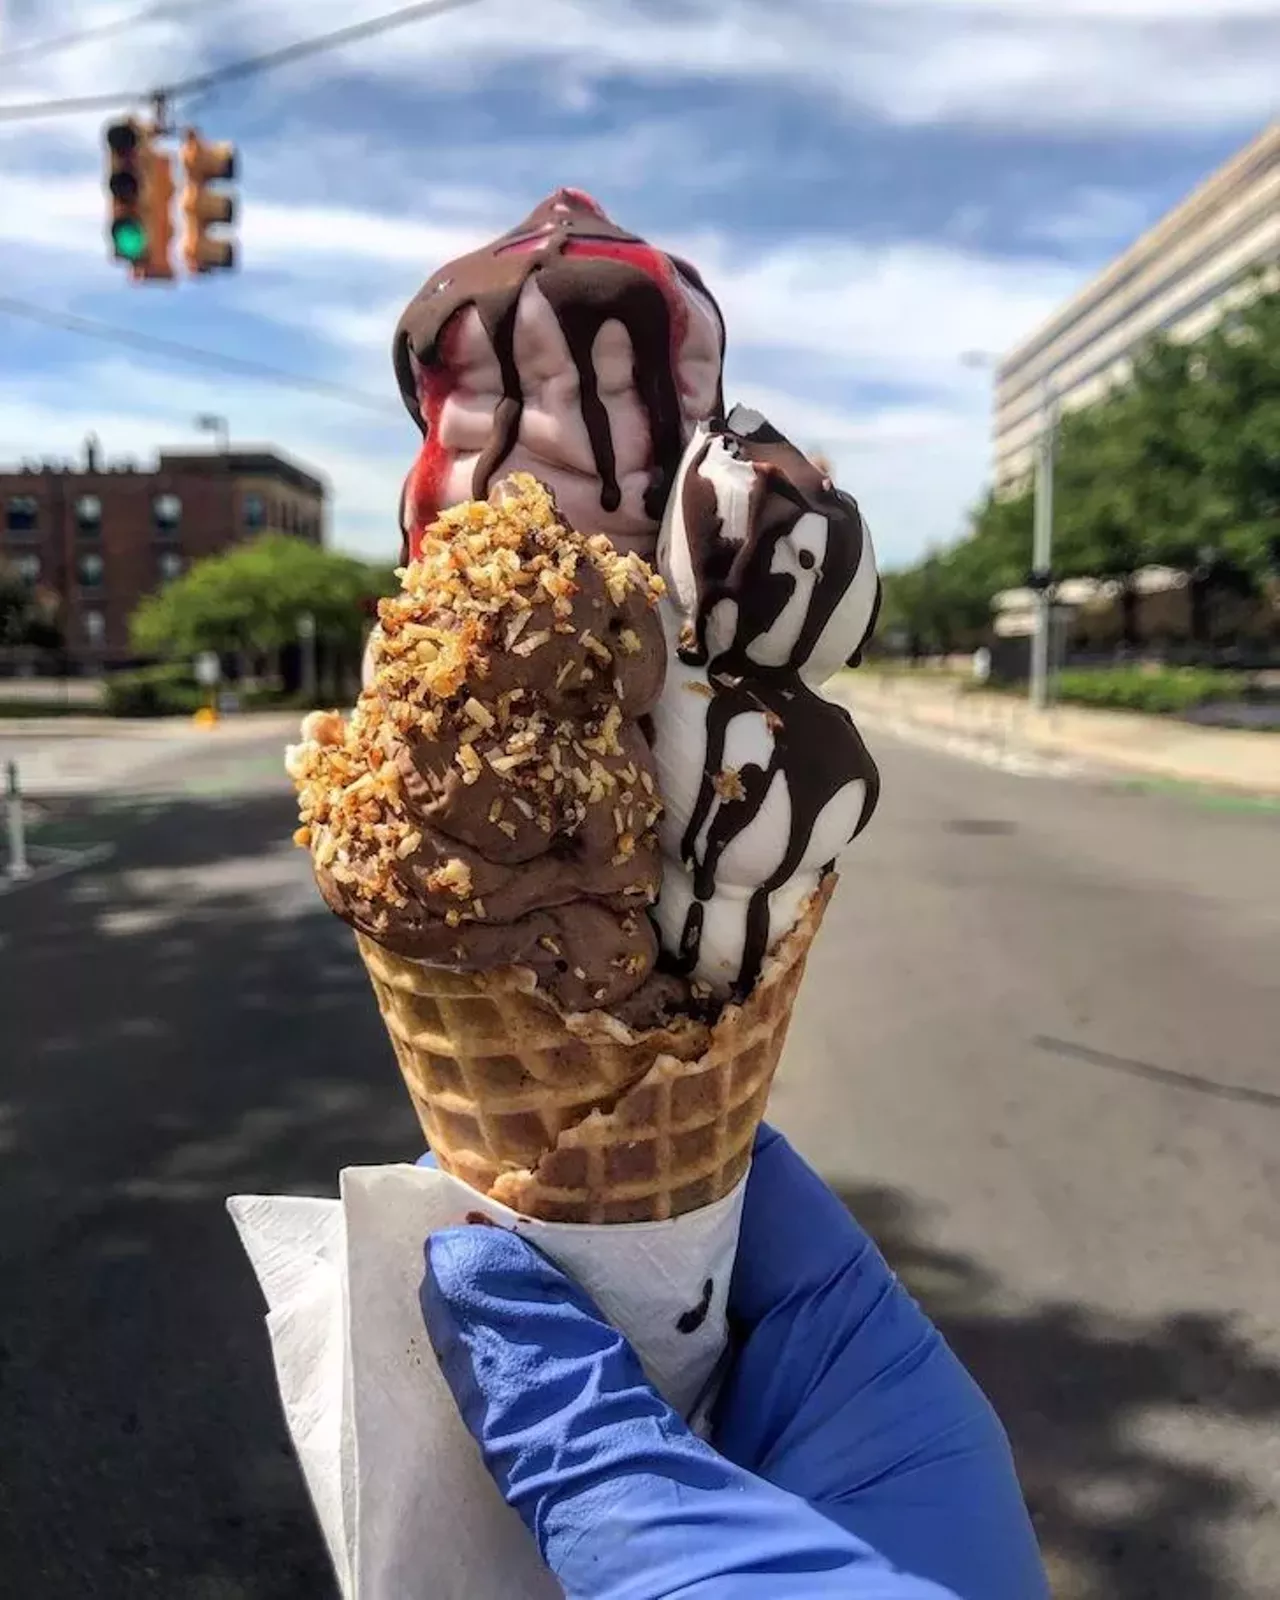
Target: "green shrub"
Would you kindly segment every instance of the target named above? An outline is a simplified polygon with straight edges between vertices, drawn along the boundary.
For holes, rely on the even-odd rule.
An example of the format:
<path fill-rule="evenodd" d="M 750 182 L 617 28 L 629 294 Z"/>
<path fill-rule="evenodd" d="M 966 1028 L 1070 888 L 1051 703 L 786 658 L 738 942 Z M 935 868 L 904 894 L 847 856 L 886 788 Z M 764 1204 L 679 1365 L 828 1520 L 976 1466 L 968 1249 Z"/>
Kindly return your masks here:
<path fill-rule="evenodd" d="M 121 717 L 141 717 L 191 714 L 208 701 L 207 692 L 195 683 L 189 668 L 180 664 L 163 664 L 112 675 L 105 683 L 104 704 L 108 714 Z"/>
<path fill-rule="evenodd" d="M 1213 701 L 1238 699 L 1246 691 L 1247 679 L 1240 675 L 1207 668 L 1160 668 L 1153 671 L 1136 666 L 1064 671 L 1056 679 L 1057 696 L 1062 703 L 1161 714 L 1181 714 Z"/>
<path fill-rule="evenodd" d="M 28 699 L 10 700 L 0 699 L 0 719 L 10 720 L 97 716 L 102 714 L 103 707 L 97 703 L 85 704 L 57 699 Z"/>

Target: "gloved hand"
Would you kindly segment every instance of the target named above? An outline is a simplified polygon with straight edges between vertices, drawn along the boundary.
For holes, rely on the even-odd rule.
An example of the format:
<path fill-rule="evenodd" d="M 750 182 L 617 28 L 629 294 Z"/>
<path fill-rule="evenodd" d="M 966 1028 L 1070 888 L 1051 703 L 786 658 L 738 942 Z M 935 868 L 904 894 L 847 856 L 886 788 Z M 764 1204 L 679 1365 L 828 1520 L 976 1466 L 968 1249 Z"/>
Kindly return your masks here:
<path fill-rule="evenodd" d="M 695 1437 L 648 1384 L 632 1349 L 578 1287 L 521 1237 L 500 1228 L 473 1226 L 442 1231 L 428 1239 L 422 1304 L 429 1335 L 461 1411 L 504 1498 L 519 1512 L 570 1600 L 776 1600 L 838 1595 L 854 1600 L 1045 1600 L 1048 1590 L 1002 1429 L 981 1393 L 836 1197 L 776 1132 L 765 1127 L 757 1138 L 729 1307 L 739 1346 L 716 1412 L 715 1448 Z"/>

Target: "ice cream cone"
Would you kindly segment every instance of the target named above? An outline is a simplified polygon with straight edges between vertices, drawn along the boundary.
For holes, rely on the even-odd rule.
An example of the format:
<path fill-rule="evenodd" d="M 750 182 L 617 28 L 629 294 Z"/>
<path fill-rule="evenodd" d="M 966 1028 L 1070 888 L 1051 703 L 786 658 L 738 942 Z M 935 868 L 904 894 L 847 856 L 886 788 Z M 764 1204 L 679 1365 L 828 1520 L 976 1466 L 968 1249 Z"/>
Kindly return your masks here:
<path fill-rule="evenodd" d="M 747 1168 L 808 955 L 836 881 L 830 873 L 772 956 L 744 1003 L 727 1007 L 712 1028 L 691 1020 L 640 1035 L 602 1013 L 563 1016 L 536 991 L 532 975 L 519 969 L 460 975 L 394 955 L 363 935 L 358 940 L 415 1109 L 439 1166 L 518 1212 L 554 1222 L 615 1223 L 666 1219 L 708 1204 L 730 1192 Z"/>

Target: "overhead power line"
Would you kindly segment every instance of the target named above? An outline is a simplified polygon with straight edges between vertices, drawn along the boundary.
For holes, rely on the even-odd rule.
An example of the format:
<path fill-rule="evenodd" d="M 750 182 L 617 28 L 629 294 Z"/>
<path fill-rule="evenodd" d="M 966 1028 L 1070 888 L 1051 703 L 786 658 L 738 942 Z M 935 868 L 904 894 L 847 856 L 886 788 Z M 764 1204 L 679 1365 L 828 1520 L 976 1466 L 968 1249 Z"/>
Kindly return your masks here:
<path fill-rule="evenodd" d="M 40 38 L 0 51 L 0 69 L 19 64 L 25 64 L 79 45 L 132 30 L 150 22 L 207 8 L 208 0 L 160 0 L 158 3 L 132 14 L 58 35 Z"/>
<path fill-rule="evenodd" d="M 252 76 L 434 16 L 474 5 L 480 0 L 420 0 L 415 4 L 330 32 L 173 82 L 160 84 L 146 90 L 133 90 L 12 105 L 0 105 L 0 121 L 26 120 L 115 108 L 161 95 L 170 102 Z"/>
<path fill-rule="evenodd" d="M 0 312 L 53 328 L 84 335 L 149 353 L 163 355 L 221 372 L 253 378 L 345 403 L 384 417 L 405 416 L 401 404 L 341 385 L 276 368 L 261 362 L 134 331 L 74 314 L 46 308 L 14 297 L 0 296 Z"/>

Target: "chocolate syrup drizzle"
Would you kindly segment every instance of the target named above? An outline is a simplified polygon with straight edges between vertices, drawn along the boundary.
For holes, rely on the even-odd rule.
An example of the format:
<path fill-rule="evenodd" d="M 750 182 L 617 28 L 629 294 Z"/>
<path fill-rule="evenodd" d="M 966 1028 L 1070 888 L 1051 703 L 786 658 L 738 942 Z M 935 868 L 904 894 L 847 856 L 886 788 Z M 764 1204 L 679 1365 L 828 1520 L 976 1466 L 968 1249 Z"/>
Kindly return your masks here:
<path fill-rule="evenodd" d="M 745 415 L 737 409 L 727 421 L 710 424 L 712 436 L 726 440 L 737 457 L 757 467 L 749 499 L 749 535 L 742 544 L 724 539 L 713 484 L 699 473 L 713 440 L 695 456 L 684 477 L 681 503 L 698 598 L 693 641 L 677 653 L 689 664 L 705 665 L 713 695 L 707 706 L 707 746 L 700 790 L 681 844 L 681 858 L 692 871 L 694 895 L 682 932 L 677 968 L 687 974 L 697 966 L 706 903 L 715 892 L 717 869 L 725 850 L 757 817 L 776 775 L 782 773 L 791 800 L 791 833 L 783 858 L 771 876 L 751 893 L 736 998 L 744 997 L 755 983 L 769 949 L 769 899 L 801 866 L 823 808 L 850 782 L 861 778 L 866 794 L 852 838 L 867 824 L 879 796 L 879 773 L 846 709 L 810 690 L 800 675 L 823 631 L 854 580 L 864 556 L 865 530 L 858 506 L 771 426 L 746 413 L 754 427 L 735 429 Z M 811 511 L 828 521 L 828 536 L 822 568 L 799 633 L 785 665 L 764 667 L 747 654 L 750 643 L 770 631 L 795 591 L 794 577 L 770 571 L 775 546 Z M 698 856 L 698 842 L 716 799 L 715 779 L 723 768 L 727 731 L 735 715 L 763 712 L 773 733 L 773 753 L 767 768 L 750 762 L 738 770 L 743 796 L 720 803 Z M 706 625 L 713 608 L 727 599 L 737 606 L 734 638 L 727 649 L 710 659 Z M 855 658 L 872 630 L 879 597 L 876 604 Z"/>
<path fill-rule="evenodd" d="M 581 409 L 601 486 L 601 510 L 614 512 L 622 499 L 608 414 L 599 394 L 591 348 L 604 322 L 617 319 L 628 329 L 634 353 L 636 388 L 648 418 L 653 464 L 644 504 L 655 523 L 661 518 L 684 447 L 682 413 L 675 368 L 687 316 L 678 279 L 704 297 L 719 320 L 723 347 L 723 319 L 698 272 L 688 263 L 663 255 L 609 220 L 592 199 L 574 189 L 560 189 L 498 240 L 443 267 L 430 278 L 402 314 L 393 340 L 393 358 L 402 398 L 425 438 L 430 427 L 422 405 L 423 376 L 445 369 L 444 339 L 454 317 L 474 306 L 492 343 L 504 385 L 488 444 L 475 464 L 471 498 L 482 499 L 517 442 L 524 400 L 514 349 L 518 300 L 533 275 L 559 322 L 579 376 Z"/>

